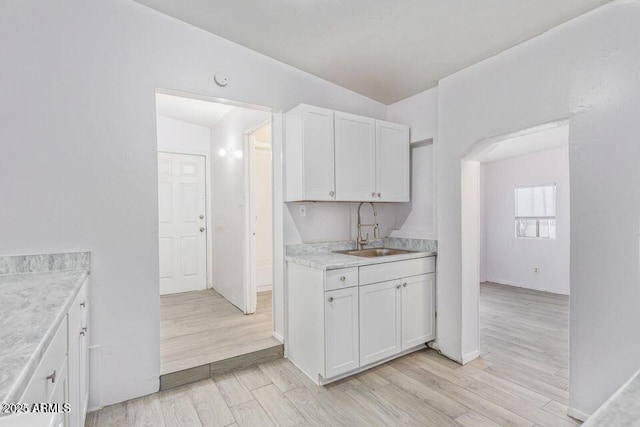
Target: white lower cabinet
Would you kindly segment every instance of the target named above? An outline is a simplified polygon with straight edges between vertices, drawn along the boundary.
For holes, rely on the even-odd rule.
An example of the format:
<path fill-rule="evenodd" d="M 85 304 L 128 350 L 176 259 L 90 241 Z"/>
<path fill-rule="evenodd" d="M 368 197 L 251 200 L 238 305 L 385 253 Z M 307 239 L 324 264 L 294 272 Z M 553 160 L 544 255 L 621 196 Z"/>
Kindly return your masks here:
<path fill-rule="evenodd" d="M 423 275 L 407 278 L 402 281 L 402 346 L 401 350 L 403 351 L 415 346 L 435 339 L 435 272 Z"/>
<path fill-rule="evenodd" d="M 21 403 L 56 403 L 69 405 L 69 412 L 64 415 L 64 427 L 79 427 L 84 426 L 88 400 L 88 331 L 87 327 L 88 315 L 88 278 L 77 296 L 63 321 L 59 326 L 43 357 L 20 400 Z"/>
<path fill-rule="evenodd" d="M 360 333 L 360 365 L 363 366 L 384 359 L 401 351 L 401 282 L 396 280 L 359 287 L 360 316 L 359 314 L 361 328 Z"/>
<path fill-rule="evenodd" d="M 357 287 L 325 292 L 325 346 L 326 350 L 325 375 L 328 378 L 356 369 L 360 366 L 359 355 L 359 326 L 358 317 L 359 305 Z"/>
<path fill-rule="evenodd" d="M 287 269 L 287 339 L 285 343 L 286 356 L 314 381 L 319 384 L 325 384 L 351 374 L 361 371 L 381 362 L 418 349 L 427 342 L 435 339 L 435 257 L 429 257 L 327 271 L 289 262 Z M 377 278 L 382 281 L 371 283 Z"/>

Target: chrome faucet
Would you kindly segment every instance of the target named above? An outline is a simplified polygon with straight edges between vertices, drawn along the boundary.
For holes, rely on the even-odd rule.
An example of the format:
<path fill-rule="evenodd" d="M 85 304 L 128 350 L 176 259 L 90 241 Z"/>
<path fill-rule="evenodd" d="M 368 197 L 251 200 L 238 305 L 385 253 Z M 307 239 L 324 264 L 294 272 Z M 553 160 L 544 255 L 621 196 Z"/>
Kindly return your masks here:
<path fill-rule="evenodd" d="M 362 227 L 365 226 L 374 227 L 374 239 L 379 238 L 379 228 L 377 218 L 377 212 L 375 206 L 372 202 L 361 202 L 358 207 L 357 216 L 357 227 L 358 235 L 356 241 L 357 249 L 362 250 L 365 244 L 369 243 L 369 233 L 366 234 L 366 238 L 362 238 Z M 368 203 L 372 206 L 374 217 L 374 224 L 361 224 L 361 208 L 364 203 Z"/>

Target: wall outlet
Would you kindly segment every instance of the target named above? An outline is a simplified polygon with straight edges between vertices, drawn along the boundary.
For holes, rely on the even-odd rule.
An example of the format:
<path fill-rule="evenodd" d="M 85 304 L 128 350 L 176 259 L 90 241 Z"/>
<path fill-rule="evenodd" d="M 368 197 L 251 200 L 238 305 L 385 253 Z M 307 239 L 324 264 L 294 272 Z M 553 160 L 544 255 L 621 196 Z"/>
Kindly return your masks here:
<path fill-rule="evenodd" d="M 534 267 L 534 273 L 539 273 L 539 268 L 538 267 Z"/>
<path fill-rule="evenodd" d="M 306 205 L 299 205 L 299 217 L 306 217 L 307 212 Z"/>

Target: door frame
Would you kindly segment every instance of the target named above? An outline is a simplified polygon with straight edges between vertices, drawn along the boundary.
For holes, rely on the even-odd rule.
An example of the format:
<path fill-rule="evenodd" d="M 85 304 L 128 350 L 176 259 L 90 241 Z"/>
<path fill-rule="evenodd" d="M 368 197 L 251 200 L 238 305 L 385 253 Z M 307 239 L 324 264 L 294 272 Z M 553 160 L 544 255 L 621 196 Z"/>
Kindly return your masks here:
<path fill-rule="evenodd" d="M 570 133 L 570 116 L 562 116 L 546 122 L 531 124 L 503 134 L 480 139 L 473 143 L 460 158 L 461 198 L 460 212 L 461 218 L 461 247 L 462 271 L 461 278 L 463 301 L 469 301 L 469 306 L 465 311 L 463 306 L 463 327 L 468 326 L 466 335 L 462 336 L 463 344 L 459 362 L 464 365 L 479 357 L 481 348 L 480 339 L 480 331 L 481 325 L 479 312 L 480 296 L 480 264 L 482 260 L 482 250 L 480 246 L 481 236 L 481 198 L 480 191 L 481 179 L 480 168 L 482 161 L 482 156 L 495 145 L 503 141 L 567 125 Z M 472 344 L 470 351 L 465 351 L 464 345 L 468 342 Z M 572 155 L 569 151 L 569 163 Z M 569 306 L 569 319 L 571 313 Z M 569 187 L 571 192 L 571 181 Z"/>
<path fill-rule="evenodd" d="M 247 154 L 244 158 L 244 175 L 245 181 L 244 190 L 246 202 L 245 205 L 245 248 L 244 275 L 245 279 L 243 284 L 244 300 L 244 314 L 256 313 L 257 305 L 257 294 L 256 269 L 257 249 L 255 229 L 255 222 L 253 219 L 256 215 L 255 186 L 255 148 L 259 146 L 267 146 L 266 144 L 256 143 L 253 134 L 259 129 L 271 123 L 272 125 L 274 118 L 272 113 L 269 118 L 251 127 L 243 132 L 243 149 Z M 272 160 L 272 192 L 273 190 L 273 158 Z M 273 266 L 274 262 L 272 262 L 272 283 L 273 281 Z M 272 311 L 273 309 L 273 289 L 272 291 Z M 273 127 L 271 138 L 273 139 Z M 272 144 L 268 146 L 272 150 Z M 274 229 L 272 222 L 272 233 Z"/>
<path fill-rule="evenodd" d="M 273 318 L 272 325 L 273 337 L 284 344 L 287 333 L 287 290 L 285 254 L 285 237 L 284 168 L 284 161 L 283 156 L 285 135 L 284 134 L 284 114 L 282 108 L 277 106 L 267 106 L 238 101 L 181 90 L 164 87 L 155 87 L 155 94 L 164 94 L 212 102 L 264 111 L 271 114 L 272 126 L 272 160 L 273 206 L 273 273 L 274 280 L 272 295 L 272 306 Z"/>
<path fill-rule="evenodd" d="M 212 224 L 211 215 L 211 190 L 210 153 L 197 150 L 184 149 L 176 150 L 175 149 L 163 150 L 158 148 L 157 153 L 175 154 L 182 155 L 200 156 L 205 158 L 205 213 L 206 217 L 205 234 L 205 243 L 206 276 L 205 281 L 206 289 L 212 289 L 212 269 L 213 261 L 210 256 L 212 253 L 212 233 L 210 232 Z"/>

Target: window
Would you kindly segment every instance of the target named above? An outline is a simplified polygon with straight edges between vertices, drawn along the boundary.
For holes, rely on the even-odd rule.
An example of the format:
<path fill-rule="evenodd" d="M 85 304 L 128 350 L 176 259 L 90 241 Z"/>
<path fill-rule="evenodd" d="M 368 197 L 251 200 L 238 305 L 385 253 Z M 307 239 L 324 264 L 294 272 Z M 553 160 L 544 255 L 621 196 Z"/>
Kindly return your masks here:
<path fill-rule="evenodd" d="M 515 236 L 521 238 L 539 238 L 556 239 L 556 184 L 533 187 L 519 187 L 515 189 Z"/>

